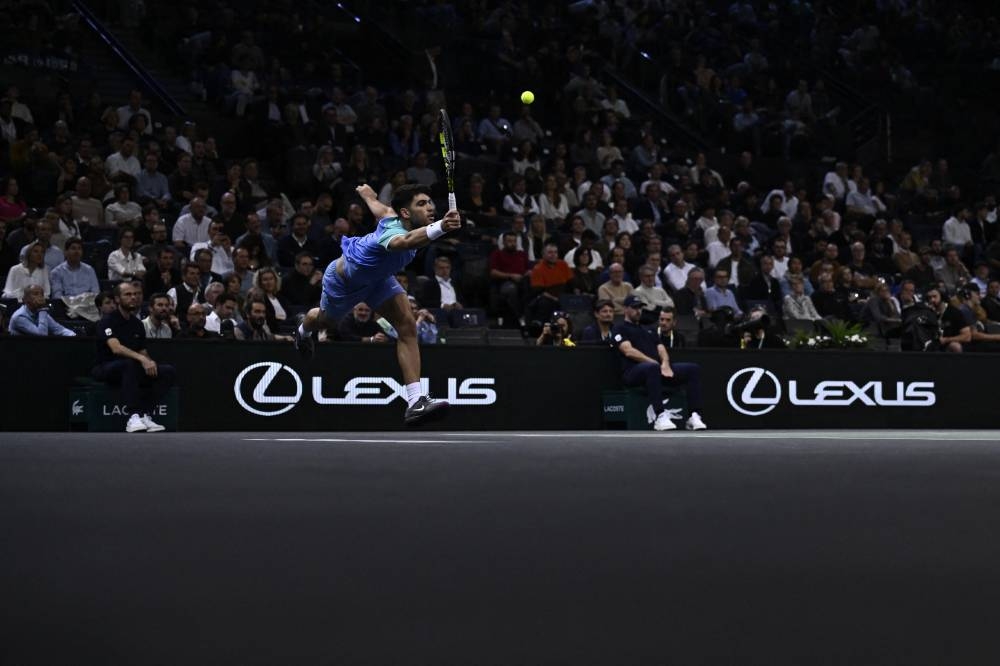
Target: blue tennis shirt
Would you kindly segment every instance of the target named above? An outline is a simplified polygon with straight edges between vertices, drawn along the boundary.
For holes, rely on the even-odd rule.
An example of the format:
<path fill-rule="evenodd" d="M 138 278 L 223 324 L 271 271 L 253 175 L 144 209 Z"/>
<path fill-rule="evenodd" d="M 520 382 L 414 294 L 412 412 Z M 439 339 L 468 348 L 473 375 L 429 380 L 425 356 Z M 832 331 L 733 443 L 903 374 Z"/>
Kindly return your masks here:
<path fill-rule="evenodd" d="M 374 232 L 360 237 L 347 237 L 342 240 L 343 256 L 362 272 L 369 279 L 391 276 L 404 268 L 414 259 L 417 250 L 393 251 L 388 250 L 390 240 L 397 236 L 404 236 L 407 232 L 398 216 L 380 220 Z"/>

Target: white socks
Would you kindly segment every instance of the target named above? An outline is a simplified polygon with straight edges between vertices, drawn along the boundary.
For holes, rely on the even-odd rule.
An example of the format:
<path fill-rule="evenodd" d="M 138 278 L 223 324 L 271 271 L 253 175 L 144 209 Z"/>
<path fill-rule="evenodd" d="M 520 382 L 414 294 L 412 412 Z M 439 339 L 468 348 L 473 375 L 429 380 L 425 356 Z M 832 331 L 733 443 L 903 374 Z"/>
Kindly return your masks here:
<path fill-rule="evenodd" d="M 420 397 L 420 393 L 421 385 L 419 381 L 417 382 L 410 383 L 405 386 L 408 406 L 413 406 Z"/>
<path fill-rule="evenodd" d="M 300 323 L 298 327 L 298 332 L 301 337 L 308 337 L 309 333 L 305 330 L 304 325 L 305 324 Z"/>

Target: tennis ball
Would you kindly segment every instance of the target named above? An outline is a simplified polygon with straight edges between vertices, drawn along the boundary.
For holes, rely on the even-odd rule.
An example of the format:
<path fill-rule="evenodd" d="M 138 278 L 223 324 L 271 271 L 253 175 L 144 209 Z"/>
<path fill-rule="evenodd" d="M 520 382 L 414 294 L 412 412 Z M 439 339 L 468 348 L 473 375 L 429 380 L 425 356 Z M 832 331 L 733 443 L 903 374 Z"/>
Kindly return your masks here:
<path fill-rule="evenodd" d="M 529 90 L 525 90 L 527 91 L 522 92 L 520 98 L 524 104 L 529 105 L 533 103 L 534 99 L 534 94 Z"/>

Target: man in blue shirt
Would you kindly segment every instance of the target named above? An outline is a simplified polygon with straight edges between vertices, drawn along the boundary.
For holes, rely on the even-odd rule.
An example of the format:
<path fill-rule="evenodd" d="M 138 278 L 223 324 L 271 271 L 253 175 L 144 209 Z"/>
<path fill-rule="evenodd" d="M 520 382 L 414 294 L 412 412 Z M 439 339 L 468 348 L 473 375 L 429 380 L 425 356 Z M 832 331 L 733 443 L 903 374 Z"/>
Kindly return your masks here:
<path fill-rule="evenodd" d="M 77 238 L 72 238 L 66 242 L 64 252 L 65 260 L 53 269 L 50 274 L 51 294 L 52 299 L 60 299 L 64 297 L 71 297 L 86 293 L 97 295 L 100 291 L 99 281 L 93 268 L 89 265 L 81 261 L 83 253 L 83 242 Z"/>
<path fill-rule="evenodd" d="M 612 340 L 622 355 L 625 386 L 645 386 L 651 409 L 656 415 L 653 429 L 660 431 L 677 429 L 663 405 L 663 385 L 674 386 L 684 384 L 687 389 L 687 397 L 690 415 L 686 423 L 687 430 L 702 430 L 706 427 L 699 414 L 702 406 L 701 397 L 700 366 L 693 363 L 671 363 L 666 349 L 659 339 L 656 333 L 640 325 L 643 302 L 638 296 L 630 295 L 624 299 L 625 321 L 612 329 Z"/>
<path fill-rule="evenodd" d="M 729 306 L 737 317 L 742 317 L 743 313 L 736 301 L 734 293 L 729 287 L 729 272 L 726 268 L 718 267 L 714 273 L 714 285 L 704 290 L 704 297 L 708 311 L 712 312 L 719 309 L 724 306 Z"/>
<path fill-rule="evenodd" d="M 23 305 L 15 311 L 10 320 L 9 331 L 11 335 L 40 336 L 55 336 L 72 337 L 76 335 L 73 331 L 62 326 L 50 316 L 45 308 L 46 301 L 42 287 L 36 285 L 32 285 L 24 288 Z"/>
<path fill-rule="evenodd" d="M 316 334 L 319 329 L 335 324 L 358 303 L 365 302 L 372 307 L 394 327 L 398 334 L 397 355 L 404 379 L 408 406 L 403 419 L 408 424 L 416 423 L 447 407 L 447 402 L 420 395 L 421 368 L 416 323 L 405 291 L 395 278 L 395 274 L 407 266 L 416 255 L 416 250 L 447 233 L 462 227 L 458 210 L 451 210 L 440 220 L 433 223 L 434 207 L 429 188 L 419 185 L 406 185 L 396 188 L 390 206 L 383 205 L 370 185 L 361 185 L 356 190 L 379 221 L 374 232 L 363 236 L 345 237 L 342 242 L 343 255 L 327 267 L 324 275 L 320 307 L 311 309 L 304 317 L 295 334 L 295 346 L 305 358 L 311 358 L 314 352 Z"/>

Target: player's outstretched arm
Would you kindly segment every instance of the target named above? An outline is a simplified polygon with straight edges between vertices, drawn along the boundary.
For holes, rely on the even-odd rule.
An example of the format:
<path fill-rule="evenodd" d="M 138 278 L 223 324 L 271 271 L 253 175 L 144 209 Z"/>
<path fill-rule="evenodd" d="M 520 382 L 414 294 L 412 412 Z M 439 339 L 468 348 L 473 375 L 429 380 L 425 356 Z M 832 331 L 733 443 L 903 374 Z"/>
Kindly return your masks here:
<path fill-rule="evenodd" d="M 461 228 L 461 216 L 457 210 L 451 210 L 440 220 L 426 226 L 416 228 L 404 234 L 393 237 L 389 242 L 388 247 L 389 251 L 403 251 L 423 247 L 444 234 Z"/>
<path fill-rule="evenodd" d="M 365 202 L 377 221 L 387 217 L 396 217 L 396 212 L 390 207 L 378 200 L 377 195 L 369 185 L 365 184 L 356 188 L 356 191 Z"/>

